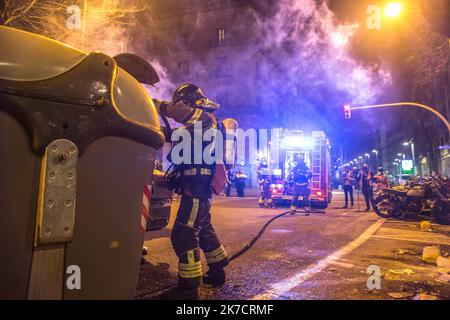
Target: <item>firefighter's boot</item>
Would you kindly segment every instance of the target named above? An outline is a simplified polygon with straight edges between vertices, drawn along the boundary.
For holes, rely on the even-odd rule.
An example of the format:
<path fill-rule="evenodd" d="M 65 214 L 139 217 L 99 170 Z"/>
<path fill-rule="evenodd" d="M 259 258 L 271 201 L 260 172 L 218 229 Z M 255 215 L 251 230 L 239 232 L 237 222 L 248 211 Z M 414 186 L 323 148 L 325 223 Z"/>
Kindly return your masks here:
<path fill-rule="evenodd" d="M 264 208 L 265 207 L 263 198 L 264 197 L 260 196 L 258 202 L 258 204 L 260 208 Z"/>
<path fill-rule="evenodd" d="M 162 300 L 198 300 L 199 298 L 198 287 L 194 287 L 190 288 L 186 287 L 178 286 L 161 295 L 160 298 Z"/>
<path fill-rule="evenodd" d="M 291 206 L 290 209 L 291 214 L 294 215 L 296 212 L 297 208 L 295 206 Z"/>
<path fill-rule="evenodd" d="M 218 287 L 224 285 L 226 281 L 226 275 L 224 269 L 213 272 L 209 271 L 204 275 L 203 279 L 203 283 L 214 287 Z"/>

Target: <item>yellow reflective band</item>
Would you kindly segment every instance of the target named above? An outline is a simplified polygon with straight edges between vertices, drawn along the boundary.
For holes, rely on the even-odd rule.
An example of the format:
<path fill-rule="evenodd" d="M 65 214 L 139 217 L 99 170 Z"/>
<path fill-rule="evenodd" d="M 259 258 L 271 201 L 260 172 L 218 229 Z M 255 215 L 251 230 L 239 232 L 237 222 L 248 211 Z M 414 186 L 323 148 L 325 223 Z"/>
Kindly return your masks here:
<path fill-rule="evenodd" d="M 187 256 L 188 264 L 193 265 L 195 262 L 196 264 L 195 258 L 195 254 L 194 250 L 190 250 L 186 252 Z"/>
<path fill-rule="evenodd" d="M 199 199 L 195 198 L 193 198 L 193 202 L 191 212 L 188 221 L 187 226 L 192 228 L 193 227 L 198 213 L 199 207 Z"/>
<path fill-rule="evenodd" d="M 205 252 L 205 257 L 214 257 L 220 254 L 226 250 L 224 248 L 221 244 L 221 246 L 214 250 L 210 252 Z"/>
<path fill-rule="evenodd" d="M 197 171 L 194 167 L 193 169 L 184 170 L 184 175 L 191 176 L 192 176 L 196 175 Z"/>
<path fill-rule="evenodd" d="M 200 169 L 200 174 L 203 175 L 211 175 L 211 169 L 203 168 Z"/>
<path fill-rule="evenodd" d="M 199 269 L 201 269 L 201 263 L 200 261 L 193 264 L 191 264 L 179 263 L 179 270 L 184 271 L 191 271 Z"/>
<path fill-rule="evenodd" d="M 207 263 L 209 264 L 219 262 L 225 259 L 227 256 L 226 252 L 222 252 L 221 254 L 215 257 L 206 257 Z"/>
<path fill-rule="evenodd" d="M 263 200 L 261 196 L 259 199 L 259 202 L 260 204 L 263 203 Z"/>
<path fill-rule="evenodd" d="M 200 277 L 204 274 L 203 273 L 201 269 L 193 271 L 179 271 L 178 274 L 180 278 L 195 278 Z"/>
<path fill-rule="evenodd" d="M 193 115 L 190 120 L 187 121 L 187 124 L 192 124 L 196 122 L 200 117 L 203 112 L 203 110 L 196 108 Z"/>

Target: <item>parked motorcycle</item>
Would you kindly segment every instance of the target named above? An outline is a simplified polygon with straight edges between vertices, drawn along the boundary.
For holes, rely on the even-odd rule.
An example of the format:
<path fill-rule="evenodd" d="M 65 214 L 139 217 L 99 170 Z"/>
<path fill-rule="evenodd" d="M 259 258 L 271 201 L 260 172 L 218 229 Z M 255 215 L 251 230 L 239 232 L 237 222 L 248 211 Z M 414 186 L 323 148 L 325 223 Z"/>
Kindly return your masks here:
<path fill-rule="evenodd" d="M 426 215 L 431 217 L 441 224 L 450 224 L 450 212 L 448 199 L 449 193 L 447 189 L 448 181 L 439 177 L 435 177 L 423 181 L 413 180 L 403 187 L 399 187 L 385 188 L 377 192 L 377 195 L 374 201 L 374 208 L 376 213 L 383 218 L 398 218 L 403 214 Z"/>

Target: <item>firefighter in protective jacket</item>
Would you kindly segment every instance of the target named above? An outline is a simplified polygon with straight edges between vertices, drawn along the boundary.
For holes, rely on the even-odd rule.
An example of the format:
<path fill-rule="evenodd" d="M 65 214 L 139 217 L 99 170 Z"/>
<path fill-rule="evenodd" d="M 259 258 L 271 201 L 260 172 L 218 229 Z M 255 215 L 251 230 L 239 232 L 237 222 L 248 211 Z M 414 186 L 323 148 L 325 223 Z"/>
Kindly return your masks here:
<path fill-rule="evenodd" d="M 210 143 L 203 142 L 201 150 L 196 150 L 194 143 L 194 127 L 201 129 L 201 134 L 211 128 L 218 128 L 218 121 L 213 112 L 218 109 L 219 105 L 207 99 L 198 86 L 190 84 L 181 85 L 175 92 L 172 101 L 168 102 L 155 100 L 159 114 L 172 119 L 184 125 L 183 130 L 187 130 L 192 137 L 191 159 L 175 166 L 177 177 L 176 188 L 181 195 L 180 205 L 171 235 L 172 245 L 179 259 L 178 272 L 179 279 L 177 288 L 170 293 L 166 298 L 183 299 L 196 299 L 198 295 L 198 287 L 203 283 L 218 286 L 224 284 L 226 279 L 224 269 L 229 263 L 228 256 L 217 235 L 211 223 L 211 204 L 210 200 L 212 196 L 211 186 L 216 164 L 207 164 L 203 158 L 203 153 Z M 209 269 L 206 275 L 203 275 L 200 254 L 200 248 L 204 253 Z M 200 162 L 198 158 L 201 151 Z"/>
<path fill-rule="evenodd" d="M 309 196 L 310 198 L 310 180 L 312 176 L 311 172 L 306 163 L 304 159 L 304 155 L 302 154 L 296 158 L 296 164 L 292 170 L 292 172 L 294 183 L 294 188 L 293 197 L 291 205 L 291 213 L 295 214 L 300 202 L 299 198 L 301 197 L 302 206 L 305 210 L 307 215 L 309 215 L 310 209 Z"/>
<path fill-rule="evenodd" d="M 270 172 L 269 172 L 267 160 L 263 158 L 260 163 L 256 171 L 257 175 L 257 178 L 260 189 L 260 195 L 258 203 L 260 207 L 268 207 L 268 208 L 272 207 L 272 199 L 270 189 L 270 183 L 271 185 L 270 176 Z"/>

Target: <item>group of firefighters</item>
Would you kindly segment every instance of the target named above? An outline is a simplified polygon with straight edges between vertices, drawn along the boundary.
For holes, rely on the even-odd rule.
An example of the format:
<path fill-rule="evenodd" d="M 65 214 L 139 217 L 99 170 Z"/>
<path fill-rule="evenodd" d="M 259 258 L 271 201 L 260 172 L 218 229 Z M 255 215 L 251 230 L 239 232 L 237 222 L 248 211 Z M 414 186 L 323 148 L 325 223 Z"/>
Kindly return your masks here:
<path fill-rule="evenodd" d="M 298 154 L 295 158 L 290 171 L 290 178 L 294 186 L 290 210 L 292 214 L 295 214 L 298 208 L 301 207 L 305 210 L 306 215 L 309 215 L 310 211 L 310 205 L 309 201 L 310 191 L 310 181 L 312 174 L 305 161 L 304 154 Z M 257 169 L 257 179 L 260 190 L 260 196 L 258 202 L 260 207 L 264 207 L 271 208 L 273 203 L 270 187 L 272 183 L 271 179 L 270 170 L 269 171 L 267 160 L 263 157 Z"/>
<path fill-rule="evenodd" d="M 178 287 L 166 294 L 165 298 L 172 299 L 196 299 L 198 295 L 198 288 L 203 283 L 216 287 L 224 284 L 226 280 L 224 268 L 229 264 L 229 259 L 211 223 L 211 199 L 215 185 L 224 186 L 227 181 L 227 173 L 215 164 L 202 162 L 194 165 L 195 161 L 175 165 L 170 176 L 172 180 L 168 182 L 172 189 L 181 195 L 180 204 L 172 231 L 171 238 L 173 247 L 179 259 L 178 272 Z M 204 132 L 211 128 L 223 128 L 228 129 L 226 124 L 232 123 L 237 129 L 237 123 L 231 119 L 220 122 L 214 113 L 220 106 L 207 98 L 198 86 L 191 84 L 184 84 L 176 90 L 171 101 L 154 100 L 158 113 L 163 117 L 168 117 L 182 124 L 193 135 L 195 123 L 201 123 L 201 127 Z M 294 186 L 293 197 L 290 210 L 294 214 L 300 205 L 305 209 L 305 213 L 309 215 L 310 205 L 309 201 L 311 172 L 307 165 L 303 154 L 297 154 L 290 169 L 290 179 Z M 355 178 L 355 172 L 347 169 L 344 179 L 346 198 L 350 195 L 353 206 L 353 187 L 354 181 L 360 181 L 361 187 L 366 199 L 368 210 L 373 196 L 372 184 L 376 181 L 384 181 L 379 177 L 383 174 L 382 169 L 376 177 L 365 165 Z M 272 200 L 270 187 L 271 181 L 267 160 L 263 159 L 257 169 L 258 182 L 261 190 L 259 201 L 259 206 L 272 207 Z M 209 271 L 203 275 L 200 251 L 202 250 L 206 259 Z M 208 143 L 203 143 L 202 152 L 208 147 Z"/>

